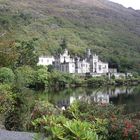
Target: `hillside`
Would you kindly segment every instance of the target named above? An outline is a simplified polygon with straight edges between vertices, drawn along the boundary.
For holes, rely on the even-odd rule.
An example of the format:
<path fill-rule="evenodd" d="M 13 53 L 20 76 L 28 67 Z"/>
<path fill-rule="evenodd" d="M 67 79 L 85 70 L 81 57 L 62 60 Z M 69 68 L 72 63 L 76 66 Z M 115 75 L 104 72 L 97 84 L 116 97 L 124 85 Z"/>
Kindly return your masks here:
<path fill-rule="evenodd" d="M 37 38 L 38 40 L 37 48 L 40 54 L 52 54 L 56 53 L 59 49 L 63 40 L 66 40 L 68 49 L 69 48 L 72 53 L 77 53 L 80 55 L 84 54 L 85 48 L 91 48 L 93 52 L 97 53 L 102 57 L 100 58 L 110 62 L 110 64 L 118 67 L 122 71 L 128 70 L 131 71 L 131 70 L 140 72 L 140 11 L 131 9 L 133 8 L 125 8 L 118 4 L 105 0 L 19 0 L 0 0 L 0 48 L 2 48 L 9 44 L 7 42 L 18 40 L 30 40 L 33 38 Z"/>

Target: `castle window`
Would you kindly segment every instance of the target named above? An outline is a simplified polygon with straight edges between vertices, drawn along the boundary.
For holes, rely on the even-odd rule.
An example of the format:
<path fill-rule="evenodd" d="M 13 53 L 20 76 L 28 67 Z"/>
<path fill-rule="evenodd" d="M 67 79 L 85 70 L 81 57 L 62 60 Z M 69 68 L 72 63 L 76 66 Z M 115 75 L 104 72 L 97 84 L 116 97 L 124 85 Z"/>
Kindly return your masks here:
<path fill-rule="evenodd" d="M 101 65 L 99 65 L 99 69 L 101 72 Z"/>
<path fill-rule="evenodd" d="M 69 66 L 67 64 L 66 66 L 66 70 L 68 73 L 69 69 Z"/>

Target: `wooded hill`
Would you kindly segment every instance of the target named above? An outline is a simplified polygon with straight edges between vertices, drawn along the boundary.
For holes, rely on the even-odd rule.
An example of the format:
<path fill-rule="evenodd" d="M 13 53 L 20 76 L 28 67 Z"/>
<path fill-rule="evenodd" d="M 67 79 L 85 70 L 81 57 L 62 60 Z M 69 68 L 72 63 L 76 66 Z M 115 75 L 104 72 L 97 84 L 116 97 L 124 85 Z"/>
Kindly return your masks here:
<path fill-rule="evenodd" d="M 62 44 L 65 39 L 66 45 L 72 54 L 76 53 L 82 56 L 87 48 L 91 48 L 92 51 L 100 55 L 103 60 L 109 62 L 111 66 L 117 66 L 120 71 L 135 71 L 140 72 L 140 11 L 130 8 L 126 8 L 118 4 L 105 0 L 19 0 L 0 0 L 0 59 L 4 61 L 2 55 L 2 51 L 6 48 L 10 47 L 13 42 L 20 41 L 28 41 L 33 39 L 37 40 L 36 47 L 37 51 L 41 54 L 54 54 L 62 50 Z M 6 62 L 0 65 L 1 66 L 6 66 Z M 8 57 L 7 53 L 4 54 Z"/>

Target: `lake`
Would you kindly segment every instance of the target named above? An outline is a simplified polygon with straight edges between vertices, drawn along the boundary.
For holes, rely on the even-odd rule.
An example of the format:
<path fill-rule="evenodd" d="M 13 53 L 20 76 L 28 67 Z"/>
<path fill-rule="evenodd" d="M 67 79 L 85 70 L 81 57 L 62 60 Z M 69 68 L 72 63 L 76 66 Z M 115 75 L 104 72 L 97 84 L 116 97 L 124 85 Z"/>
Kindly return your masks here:
<path fill-rule="evenodd" d="M 13 108 L 4 115 L 5 114 L 0 114 L 0 127 L 2 126 L 1 122 L 5 122 L 6 129 L 11 130 L 12 127 L 12 130 L 27 130 L 23 128 L 25 123 L 26 124 L 30 118 L 34 105 L 38 102 L 38 100 L 48 101 L 60 108 L 64 107 L 66 108 L 76 100 L 80 100 L 88 102 L 94 102 L 106 104 L 111 103 L 115 105 L 125 105 L 126 114 L 127 113 L 128 113 L 140 111 L 140 85 L 138 86 L 128 87 L 124 86 L 120 87 L 110 87 L 90 88 L 70 88 L 57 92 L 40 91 L 36 91 L 25 88 L 24 87 L 18 95 L 17 102 L 15 105 L 14 110 Z"/>
<path fill-rule="evenodd" d="M 93 88 L 82 88 L 70 89 L 66 89 L 62 91 L 57 92 L 53 92 L 47 93 L 47 97 L 50 102 L 61 108 L 62 106 L 67 107 L 73 102 L 76 100 L 81 100 L 89 102 L 106 103 L 111 103 L 115 105 L 125 105 L 125 107 L 126 111 L 131 112 L 133 112 L 140 111 L 140 84 L 139 86 L 127 87 L 126 86 L 120 87 L 111 87 Z"/>

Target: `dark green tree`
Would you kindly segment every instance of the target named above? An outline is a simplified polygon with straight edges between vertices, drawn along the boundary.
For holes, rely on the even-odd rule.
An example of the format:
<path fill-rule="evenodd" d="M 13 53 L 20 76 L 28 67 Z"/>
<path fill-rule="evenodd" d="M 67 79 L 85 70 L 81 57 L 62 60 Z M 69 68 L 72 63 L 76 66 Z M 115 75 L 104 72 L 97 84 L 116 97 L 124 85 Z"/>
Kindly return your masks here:
<path fill-rule="evenodd" d="M 65 38 L 63 38 L 60 44 L 60 48 L 58 48 L 57 53 L 59 54 L 63 52 L 67 47 L 67 42 Z"/>
<path fill-rule="evenodd" d="M 63 38 L 61 44 L 60 45 L 62 49 L 63 50 L 67 48 L 67 42 L 65 38 Z"/>
<path fill-rule="evenodd" d="M 18 59 L 19 56 L 18 55 L 15 41 L 6 41 L 8 42 L 2 41 L 0 44 L 0 67 L 13 67 L 15 63 Z"/>
<path fill-rule="evenodd" d="M 3 67 L 1 68 L 0 69 L 0 83 L 13 83 L 15 79 L 15 75 L 12 70 L 12 69 L 4 67 Z"/>
<path fill-rule="evenodd" d="M 19 67 L 15 70 L 16 78 L 16 86 L 17 88 L 21 88 L 25 86 L 28 87 L 34 83 L 35 77 L 34 79 L 35 73 L 35 72 L 33 68 L 29 66 L 21 66 L 23 67 Z"/>
<path fill-rule="evenodd" d="M 18 67 L 21 66 L 25 65 L 36 66 L 36 65 L 38 61 L 38 56 L 37 52 L 35 48 L 35 40 L 30 40 L 32 41 L 27 41 L 17 42 L 17 51 L 19 54 L 19 59 L 17 61 L 17 65 Z"/>

